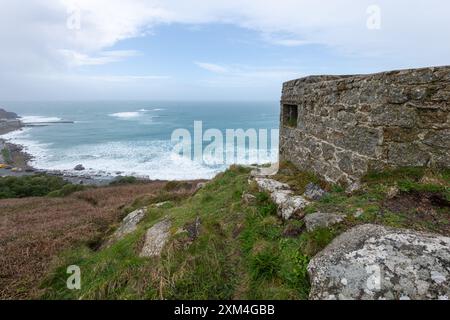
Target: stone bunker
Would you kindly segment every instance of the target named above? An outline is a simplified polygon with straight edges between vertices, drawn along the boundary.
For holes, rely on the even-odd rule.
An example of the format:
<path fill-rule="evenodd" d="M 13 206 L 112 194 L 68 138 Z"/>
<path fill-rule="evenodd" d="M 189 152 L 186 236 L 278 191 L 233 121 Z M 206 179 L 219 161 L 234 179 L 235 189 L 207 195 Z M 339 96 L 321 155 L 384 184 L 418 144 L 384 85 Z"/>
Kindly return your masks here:
<path fill-rule="evenodd" d="M 348 186 L 357 184 L 368 171 L 402 167 L 427 167 L 450 168 L 450 66 L 441 67 L 396 71 L 367 75 L 343 76 L 312 76 L 287 82 L 283 86 L 281 105 L 280 161 L 290 161 L 301 170 L 312 171 L 331 183 L 338 183 Z"/>

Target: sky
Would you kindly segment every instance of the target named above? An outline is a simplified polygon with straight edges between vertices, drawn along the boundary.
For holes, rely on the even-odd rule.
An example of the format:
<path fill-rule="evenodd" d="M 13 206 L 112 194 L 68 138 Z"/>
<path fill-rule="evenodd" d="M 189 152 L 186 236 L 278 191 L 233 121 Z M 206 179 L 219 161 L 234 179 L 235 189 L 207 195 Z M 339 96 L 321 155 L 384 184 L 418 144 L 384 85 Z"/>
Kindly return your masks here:
<path fill-rule="evenodd" d="M 369 73 L 389 70 L 450 64 L 450 1 L 443 0 L 209 0 L 0 0 L 0 101 L 33 100 L 280 100 L 282 82 L 314 74 L 344 74 Z"/>

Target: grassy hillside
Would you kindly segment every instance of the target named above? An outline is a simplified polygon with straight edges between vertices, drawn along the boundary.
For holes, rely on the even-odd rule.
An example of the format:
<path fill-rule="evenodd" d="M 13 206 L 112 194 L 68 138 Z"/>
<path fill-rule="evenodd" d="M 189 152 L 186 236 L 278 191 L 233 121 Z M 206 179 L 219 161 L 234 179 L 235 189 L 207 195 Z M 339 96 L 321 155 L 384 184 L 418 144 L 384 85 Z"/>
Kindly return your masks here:
<path fill-rule="evenodd" d="M 40 177 L 4 178 L 0 180 L 0 191 L 8 189 L 27 191 L 27 195 L 46 194 L 51 190 L 50 196 L 9 199 L 0 199 L 0 299 L 34 299 L 40 297 L 42 293 L 39 287 L 42 280 L 53 267 L 52 261 L 64 251 L 81 246 L 96 249 L 105 235 L 110 233 L 131 209 L 142 202 L 155 200 L 156 201 L 186 197 L 192 193 L 195 182 L 188 184 L 183 188 L 170 193 L 165 191 L 166 182 L 155 182 L 131 184 L 124 184 L 108 187 L 91 188 L 73 193 L 79 186 L 62 183 L 58 178 L 55 183 L 53 177 L 38 176 Z M 15 195 L 25 195 L 21 192 Z"/>
<path fill-rule="evenodd" d="M 421 169 L 412 169 L 369 175 L 366 180 L 366 189 L 357 194 L 348 196 L 339 187 L 330 187 L 329 195 L 307 208 L 307 214 L 323 209 L 349 213 L 349 217 L 345 222 L 332 228 L 306 232 L 302 220 L 283 222 L 276 216 L 276 208 L 269 199 L 268 195 L 259 192 L 254 185 L 248 183 L 249 170 L 239 167 L 234 167 L 216 178 L 194 196 L 175 204 L 168 203 L 162 208 L 149 208 L 146 220 L 141 224 L 138 231 L 107 249 L 94 251 L 85 246 L 66 253 L 58 263 L 59 267 L 42 283 L 46 291 L 43 298 L 52 299 L 307 299 L 309 291 L 309 283 L 306 270 L 309 260 L 342 232 L 358 224 L 373 223 L 450 234 L 449 205 L 450 186 L 448 172 L 433 176 Z M 145 230 L 167 216 L 173 222 L 172 237 L 160 258 L 139 258 L 138 254 L 142 246 Z M 79 265 L 82 271 L 82 288 L 79 292 L 66 290 L 67 265 Z M 194 239 L 187 233 L 178 231 L 194 223 L 201 220 L 200 234 Z M 400 188 L 396 203 L 406 204 L 397 208 L 388 198 L 390 190 L 396 185 Z M 290 179 L 298 189 L 298 181 L 304 179 L 305 174 L 290 172 Z M 249 203 L 242 200 L 242 196 L 247 193 L 253 194 L 257 199 Z M 352 215 L 358 210 L 362 211 L 359 217 Z M 415 198 L 413 205 L 406 205 Z M 300 180 L 294 178 L 297 173 Z"/>
<path fill-rule="evenodd" d="M 325 185 L 310 174 L 296 171 L 292 166 L 284 165 L 276 178 L 289 184 L 300 195 L 309 181 L 314 181 L 327 189 L 328 195 L 306 208 L 304 213 L 325 212 L 342 212 L 348 215 L 347 219 L 334 227 L 307 232 L 304 223 L 299 217 L 287 222 L 280 220 L 276 214 L 277 209 L 267 194 L 259 192 L 254 183 L 249 183 L 249 169 L 234 167 L 212 180 L 204 188 L 192 195 L 196 183 L 178 182 L 143 184 L 126 180 L 116 186 L 91 189 L 74 193 L 63 198 L 48 197 L 0 200 L 0 217 L 4 222 L 0 227 L 0 243 L 6 253 L 0 257 L 0 284 L 2 297 L 39 297 L 45 299 L 307 299 L 309 292 L 309 281 L 306 269 L 311 258 L 326 246 L 339 234 L 359 224 L 372 223 L 450 235 L 450 171 L 437 172 L 416 168 L 408 168 L 380 173 L 371 173 L 364 179 L 365 187 L 357 193 L 348 196 L 341 187 Z M 165 218 L 172 222 L 170 239 L 160 258 L 139 258 L 146 230 Z M 100 246 L 115 229 L 126 214 L 144 206 L 149 206 L 146 218 L 140 223 L 137 231 L 104 250 Z M 66 289 L 67 269 L 71 264 L 81 267 L 82 288 L 78 292 Z M 56 186 L 50 194 L 64 196 L 64 190 Z M 199 234 L 183 231 L 192 229 L 200 221 Z M 26 261 L 21 253 L 25 248 L 30 251 Z M 161 207 L 150 206 L 164 201 L 168 201 Z"/>
<path fill-rule="evenodd" d="M 248 184 L 248 169 L 235 167 L 220 175 L 194 196 L 177 205 L 167 205 L 163 208 L 153 208 L 149 210 L 147 218 L 136 233 L 120 241 L 110 248 L 99 251 L 93 251 L 86 247 L 67 253 L 60 263 L 61 267 L 43 284 L 48 288 L 45 298 L 84 299 L 261 299 L 266 298 L 289 299 L 306 299 L 308 292 L 308 282 L 305 270 L 309 258 L 299 248 L 310 240 L 306 237 L 284 237 L 283 233 L 286 228 L 276 217 L 276 208 L 268 199 L 267 195 L 259 193 Z M 143 259 L 138 256 L 145 230 L 164 217 L 169 217 L 173 222 L 172 230 L 173 238 L 161 257 L 156 259 Z M 69 264 L 81 266 L 83 287 L 81 291 L 67 291 L 66 286 L 66 268 Z M 200 233 L 196 239 L 191 239 L 187 233 L 177 233 L 178 229 L 194 223 L 199 218 L 201 222 Z M 242 202 L 242 195 L 246 192 L 252 192 L 257 195 L 256 203 L 247 205 Z M 291 222 L 293 228 L 301 227 L 298 222 Z"/>

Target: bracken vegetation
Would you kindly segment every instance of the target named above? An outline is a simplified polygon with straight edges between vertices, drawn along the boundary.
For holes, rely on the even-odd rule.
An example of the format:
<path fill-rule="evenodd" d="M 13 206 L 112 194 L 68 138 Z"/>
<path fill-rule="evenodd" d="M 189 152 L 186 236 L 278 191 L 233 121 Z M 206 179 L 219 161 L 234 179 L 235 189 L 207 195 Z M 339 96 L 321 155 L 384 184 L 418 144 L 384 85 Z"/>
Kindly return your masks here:
<path fill-rule="evenodd" d="M 0 299 L 24 299 L 37 298 L 42 294 L 39 286 L 44 276 L 52 267 L 55 257 L 72 248 L 84 247 L 96 250 L 104 237 L 113 231 L 127 212 L 140 203 L 145 204 L 153 199 L 164 199 L 161 194 L 166 182 L 153 182 L 134 185 L 127 185 L 93 188 L 71 194 L 63 198 L 57 197 L 38 197 L 18 199 L 5 199 L 0 201 Z M 54 196 L 62 196 L 80 187 L 67 184 L 57 191 L 57 195 L 49 193 Z M 178 197 L 187 196 L 191 194 L 193 190 L 179 190 Z M 47 188 L 43 194 L 49 190 L 54 188 Z"/>

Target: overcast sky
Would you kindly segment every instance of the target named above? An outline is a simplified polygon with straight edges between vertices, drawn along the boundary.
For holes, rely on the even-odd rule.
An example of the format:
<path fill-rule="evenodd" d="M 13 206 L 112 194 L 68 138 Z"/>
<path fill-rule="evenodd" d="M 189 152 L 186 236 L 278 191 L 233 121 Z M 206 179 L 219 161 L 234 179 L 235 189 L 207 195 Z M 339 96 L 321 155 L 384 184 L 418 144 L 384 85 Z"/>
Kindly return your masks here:
<path fill-rule="evenodd" d="M 450 2 L 446 0 L 319 0 L 62 0 L 0 0 L 0 101 L 17 100 L 113 100 L 117 99 L 180 100 L 279 100 L 282 82 L 311 74 L 338 74 L 367 73 L 386 70 L 450 64 Z"/>

